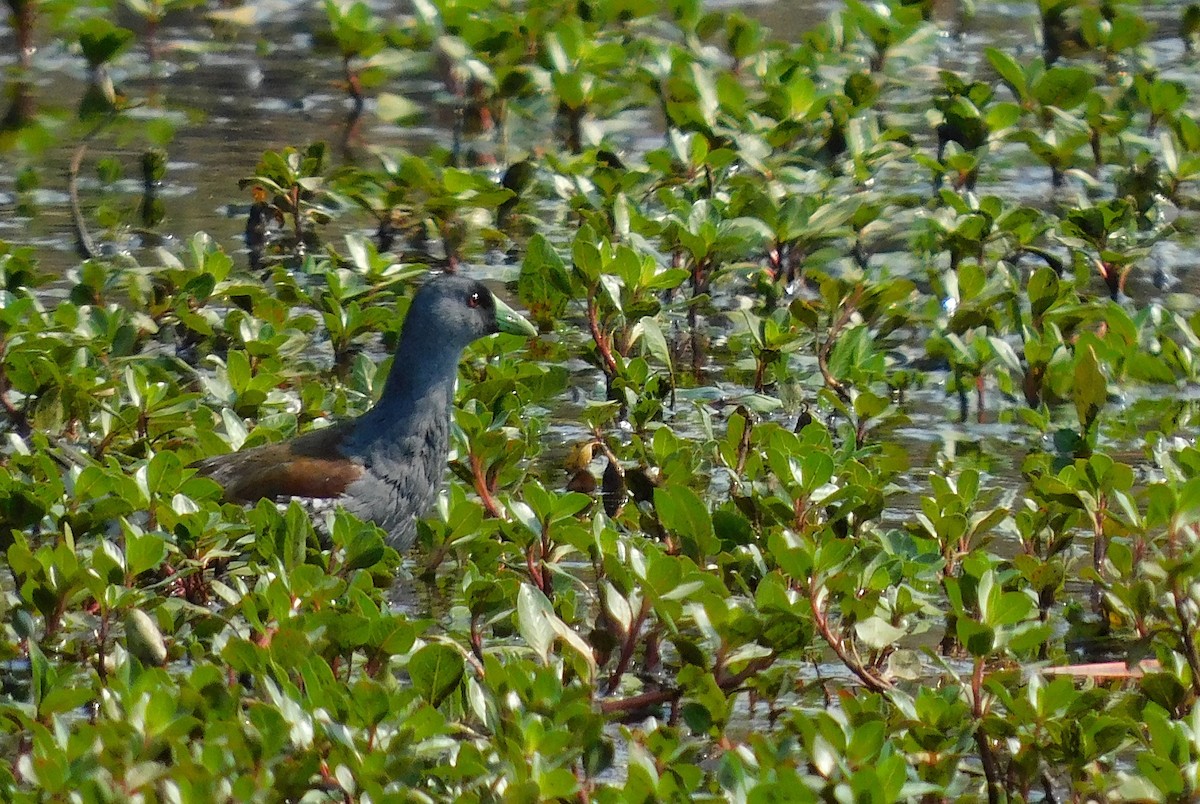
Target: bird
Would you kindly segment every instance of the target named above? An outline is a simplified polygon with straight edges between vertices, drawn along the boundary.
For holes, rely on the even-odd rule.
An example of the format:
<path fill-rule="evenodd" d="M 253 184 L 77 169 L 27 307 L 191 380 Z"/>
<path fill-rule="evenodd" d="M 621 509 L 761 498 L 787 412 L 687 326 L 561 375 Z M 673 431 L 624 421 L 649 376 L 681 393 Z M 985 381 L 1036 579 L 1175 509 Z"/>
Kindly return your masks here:
<path fill-rule="evenodd" d="M 385 531 L 387 543 L 402 553 L 412 546 L 416 532 L 416 520 L 430 508 L 440 490 L 448 457 L 451 413 L 460 359 L 466 347 L 477 339 L 500 331 L 533 338 L 537 329 L 479 282 L 458 274 L 443 273 L 428 280 L 415 294 L 402 328 L 393 363 L 379 400 L 364 414 L 286 440 L 196 461 L 190 466 L 222 486 L 226 502 L 252 503 L 264 498 L 282 501 L 292 497 L 331 500 L 362 520 L 373 522 Z"/>

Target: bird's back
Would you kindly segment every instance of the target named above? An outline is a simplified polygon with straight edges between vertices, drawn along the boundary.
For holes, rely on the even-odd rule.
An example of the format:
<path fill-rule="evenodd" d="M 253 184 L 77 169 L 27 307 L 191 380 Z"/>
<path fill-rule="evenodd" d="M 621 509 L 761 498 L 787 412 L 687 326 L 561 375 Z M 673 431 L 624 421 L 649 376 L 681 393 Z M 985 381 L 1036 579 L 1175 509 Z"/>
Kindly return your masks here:
<path fill-rule="evenodd" d="M 363 463 L 344 452 L 343 443 L 351 422 L 344 422 L 312 431 L 290 440 L 200 460 L 191 465 L 201 474 L 210 477 L 224 488 L 226 500 L 232 502 L 254 502 L 263 498 L 280 500 L 288 497 L 333 498 L 341 496 L 348 486 L 364 474 Z"/>

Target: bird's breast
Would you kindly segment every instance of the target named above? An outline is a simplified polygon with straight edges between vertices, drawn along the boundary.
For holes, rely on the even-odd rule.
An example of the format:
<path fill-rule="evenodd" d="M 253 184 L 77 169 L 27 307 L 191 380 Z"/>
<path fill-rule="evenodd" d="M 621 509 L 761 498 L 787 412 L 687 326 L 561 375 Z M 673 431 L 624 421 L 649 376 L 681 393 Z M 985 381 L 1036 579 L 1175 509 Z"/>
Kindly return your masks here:
<path fill-rule="evenodd" d="M 425 514 L 436 498 L 444 477 L 449 444 L 449 423 L 427 422 L 421 427 L 379 438 L 363 454 L 364 474 L 347 487 L 343 500 L 345 507 L 360 518 L 371 520 L 389 532 L 389 540 L 394 546 L 405 547 L 412 537 L 415 519 Z"/>

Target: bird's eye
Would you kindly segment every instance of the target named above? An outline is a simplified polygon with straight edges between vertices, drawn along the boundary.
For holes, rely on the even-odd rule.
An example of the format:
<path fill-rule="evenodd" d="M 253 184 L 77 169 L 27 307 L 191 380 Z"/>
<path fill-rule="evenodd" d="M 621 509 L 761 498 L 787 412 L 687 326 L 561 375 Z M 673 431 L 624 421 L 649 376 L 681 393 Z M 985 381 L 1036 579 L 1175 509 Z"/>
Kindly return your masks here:
<path fill-rule="evenodd" d="M 481 302 L 481 294 L 477 291 L 471 293 L 468 298 L 467 303 L 470 308 L 477 308 Z"/>

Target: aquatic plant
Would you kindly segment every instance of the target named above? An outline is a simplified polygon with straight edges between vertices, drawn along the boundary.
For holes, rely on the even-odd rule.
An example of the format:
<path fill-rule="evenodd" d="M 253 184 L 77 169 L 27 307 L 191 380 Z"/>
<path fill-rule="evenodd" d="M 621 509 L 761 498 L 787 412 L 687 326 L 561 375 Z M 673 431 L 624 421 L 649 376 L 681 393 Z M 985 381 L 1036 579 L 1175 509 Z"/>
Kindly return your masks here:
<path fill-rule="evenodd" d="M 770 32 L 755 10 L 633 0 L 518 6 L 463 0 L 416 2 L 410 16 L 385 17 L 367 3 L 290 4 L 195 17 L 177 4 L 125 3 L 152 25 L 169 24 L 179 69 L 153 76 L 154 102 L 141 103 L 145 67 L 114 3 L 89 4 L 74 17 L 47 0 L 12 8 L 21 49 L 0 134 L 14 203 L 0 262 L 0 798 L 453 799 L 1185 800 L 1196 798 L 1200 486 L 1193 385 L 1200 376 L 1200 320 L 1192 284 L 1197 134 L 1187 50 L 1195 25 L 1158 33 L 1132 4 L 1039 0 L 1008 7 L 853 1 L 786 40 Z M 538 338 L 478 340 L 465 351 L 454 393 L 446 489 L 402 556 L 372 524 L 293 500 L 234 505 L 190 464 L 235 449 L 273 443 L 367 411 L 378 394 L 414 293 L 432 267 L 482 278 L 527 308 Z M 74 157 L 74 217 L 94 232 L 86 259 L 69 255 L 45 229 L 70 211 L 52 167 Z M 221 117 L 204 122 L 187 82 L 214 54 L 237 63 L 237 91 L 205 88 Z M 214 202 L 183 176 L 232 169 Z M 341 79 L 357 108 L 341 132 L 344 98 L 322 82 Z M 221 232 L 206 236 L 188 216 L 208 205 Z M 1191 10 L 1169 2 L 1154 17 L 1195 21 Z M 198 137 L 207 145 L 181 158 L 174 143 Z M 99 156 L 83 171 L 81 139 Z M 1121 664 L 1101 681 L 1096 659 Z M 104 102 L 78 106 L 90 84 Z"/>

